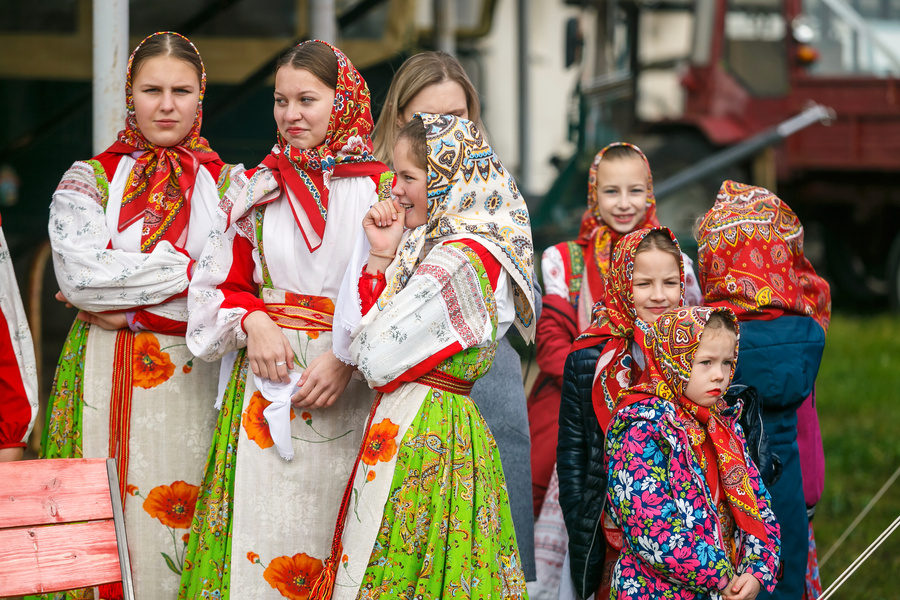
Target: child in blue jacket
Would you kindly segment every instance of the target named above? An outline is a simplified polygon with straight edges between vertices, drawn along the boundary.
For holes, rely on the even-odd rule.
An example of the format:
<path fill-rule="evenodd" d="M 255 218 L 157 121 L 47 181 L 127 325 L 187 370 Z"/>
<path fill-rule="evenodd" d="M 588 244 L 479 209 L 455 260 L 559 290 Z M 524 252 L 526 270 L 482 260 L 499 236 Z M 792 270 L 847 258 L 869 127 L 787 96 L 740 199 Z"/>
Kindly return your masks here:
<path fill-rule="evenodd" d="M 779 480 L 769 487 L 774 511 L 782 528 L 782 555 L 783 577 L 770 597 L 764 593 L 759 598 L 799 599 L 804 597 L 811 535 L 804 496 L 797 440 L 797 410 L 812 392 L 824 348 L 825 334 L 830 318 L 830 293 L 828 284 L 817 275 L 803 253 L 803 228 L 795 214 L 784 202 L 764 188 L 725 181 L 714 206 L 701 221 L 698 232 L 699 277 L 706 305 L 731 307 L 741 324 L 740 356 L 734 382 L 754 386 L 762 401 L 764 426 L 772 450 L 781 460 L 783 471 Z"/>

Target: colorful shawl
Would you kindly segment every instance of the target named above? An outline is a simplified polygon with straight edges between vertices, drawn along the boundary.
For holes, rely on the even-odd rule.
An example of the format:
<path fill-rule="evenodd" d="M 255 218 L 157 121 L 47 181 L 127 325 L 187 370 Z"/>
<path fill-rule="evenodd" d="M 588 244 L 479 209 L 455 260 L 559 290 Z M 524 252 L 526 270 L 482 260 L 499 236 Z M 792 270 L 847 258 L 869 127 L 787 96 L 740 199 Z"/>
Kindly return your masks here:
<path fill-rule="evenodd" d="M 744 444 L 719 413 L 728 406 L 723 399 L 710 408 L 703 408 L 683 396 L 684 390 L 691 375 L 692 365 L 704 327 L 713 313 L 722 313 L 732 320 L 738 328 L 737 318 L 729 308 L 697 307 L 684 307 L 663 314 L 651 327 L 641 322 L 641 333 L 637 337 L 645 349 L 649 364 L 639 383 L 623 392 L 618 407 L 623 407 L 650 396 L 655 396 L 673 403 L 678 418 L 686 431 L 695 455 L 702 468 L 713 498 L 724 496 L 738 527 L 748 533 L 765 542 L 768 538 L 751 483 L 743 450 Z M 732 371 L 733 376 L 737 355 L 737 346 Z"/>
<path fill-rule="evenodd" d="M 830 320 L 831 305 L 829 284 L 818 275 L 803 253 L 804 229 L 796 215 L 783 201 L 766 189 L 726 180 L 721 188 L 714 206 L 703 218 L 698 233 L 699 277 L 706 305 L 731 307 L 740 320 L 757 319 L 771 320 L 786 313 L 812 316 L 826 331 Z"/>
<path fill-rule="evenodd" d="M 127 64 L 126 87 L 126 128 L 118 134 L 117 141 L 108 148 L 106 153 L 123 155 L 143 151 L 129 174 L 122 199 L 118 227 L 120 233 L 142 218 L 141 252 L 149 252 L 160 240 L 166 240 L 180 248 L 184 244 L 190 213 L 190 201 L 200 164 L 219 160 L 218 156 L 200 134 L 202 118 L 202 104 L 206 87 L 206 74 L 201 62 L 200 95 L 193 124 L 187 136 L 177 146 L 159 147 L 149 142 L 140 131 L 136 120 L 132 86 L 133 80 L 132 64 L 136 53 L 150 39 L 159 35 L 175 35 L 187 41 L 200 58 L 199 52 L 187 38 L 175 32 L 157 32 L 144 39 L 132 53 Z"/>
<path fill-rule="evenodd" d="M 599 202 L 597 187 L 597 177 L 599 165 L 606 152 L 611 148 L 623 146 L 633 149 L 642 157 L 647 167 L 648 186 L 647 209 L 643 219 L 635 229 L 651 228 L 660 226 L 656 213 L 656 203 L 653 191 L 653 181 L 649 163 L 643 152 L 635 145 L 623 142 L 617 142 L 604 147 L 595 157 L 589 171 L 588 194 L 588 207 L 583 216 L 578 238 L 576 242 L 584 248 L 586 268 L 585 272 L 591 298 L 596 299 L 602 298 L 604 294 L 604 282 L 609 271 L 612 252 L 615 245 L 622 235 L 602 221 L 598 208 Z"/>
<path fill-rule="evenodd" d="M 607 362 L 594 381 L 592 396 L 595 413 L 605 433 L 620 391 L 632 384 L 632 371 L 634 363 L 632 352 L 636 315 L 632 283 L 635 256 L 639 245 L 647 235 L 655 231 L 664 231 L 671 239 L 679 251 L 678 261 L 681 289 L 681 303 L 683 303 L 685 280 L 683 263 L 678 243 L 673 233 L 667 227 L 658 227 L 651 229 L 639 229 L 624 236 L 614 249 L 602 301 L 597 303 L 591 325 L 573 342 L 572 351 L 605 343 L 601 360 Z"/>
<path fill-rule="evenodd" d="M 310 250 L 314 252 L 321 244 L 326 222 L 331 177 L 357 177 L 381 174 L 389 169 L 375 158 L 370 135 L 374 127 L 370 106 L 370 94 L 367 84 L 348 58 L 339 49 L 319 40 L 312 40 L 299 44 L 322 43 L 331 48 L 337 58 L 338 74 L 333 108 L 324 142 L 317 147 L 303 150 L 294 147 L 278 132 L 278 143 L 261 163 L 272 171 L 281 190 L 289 189 L 292 193 L 287 195 L 297 224 Z"/>
<path fill-rule="evenodd" d="M 474 239 L 483 244 L 511 276 L 517 317 L 516 324 L 526 341 L 534 340 L 535 326 L 532 274 L 533 270 L 533 246 L 528 208 L 512 177 L 506 170 L 475 124 L 451 115 L 418 114 L 426 129 L 428 222 L 405 233 L 396 258 L 387 271 L 387 287 L 378 300 L 378 309 L 383 309 L 393 295 L 402 290 L 432 244 L 459 239 Z"/>

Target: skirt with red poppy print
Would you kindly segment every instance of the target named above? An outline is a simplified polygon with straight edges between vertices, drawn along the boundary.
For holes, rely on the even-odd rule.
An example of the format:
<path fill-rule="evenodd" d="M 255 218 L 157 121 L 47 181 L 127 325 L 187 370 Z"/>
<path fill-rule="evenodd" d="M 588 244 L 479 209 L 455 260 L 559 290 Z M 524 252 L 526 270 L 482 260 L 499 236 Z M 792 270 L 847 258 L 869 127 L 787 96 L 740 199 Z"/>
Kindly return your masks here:
<path fill-rule="evenodd" d="M 417 383 L 409 383 L 382 397 L 367 433 L 342 534 L 343 550 L 331 599 L 446 598 L 528 598 L 511 516 L 506 484 L 496 443 L 481 415 L 469 396 L 446 392 Z M 459 379 L 473 381 L 491 366 L 494 346 L 486 348 L 470 348 L 441 363 L 437 368 Z"/>
<path fill-rule="evenodd" d="M 375 394 L 361 379 L 352 378 L 342 396 L 329 408 L 291 411 L 291 437 L 295 454 L 292 461 L 283 460 L 273 442 L 263 411 L 269 403 L 257 389 L 244 359 L 238 359 L 225 394 L 200 495 L 179 598 L 192 600 L 203 597 L 239 600 L 306 600 L 330 552 L 335 523 L 346 484 L 359 448 Z M 302 372 L 314 359 L 332 348 L 332 332 L 311 332 L 283 329 L 295 353 L 295 371 Z"/>
<path fill-rule="evenodd" d="M 97 458 L 109 456 L 111 398 L 114 370 L 130 362 L 132 391 L 125 503 L 126 528 L 136 596 L 140 598 L 174 598 L 178 590 L 190 527 L 216 418 L 214 406 L 218 384 L 219 365 L 195 359 L 188 350 L 183 337 L 147 332 L 133 334 L 131 357 L 116 356 L 117 332 L 78 324 L 70 334 L 59 363 L 50 402 L 44 447 L 44 458 L 71 457 Z M 51 596 L 72 599 L 95 598 L 90 589 Z"/>

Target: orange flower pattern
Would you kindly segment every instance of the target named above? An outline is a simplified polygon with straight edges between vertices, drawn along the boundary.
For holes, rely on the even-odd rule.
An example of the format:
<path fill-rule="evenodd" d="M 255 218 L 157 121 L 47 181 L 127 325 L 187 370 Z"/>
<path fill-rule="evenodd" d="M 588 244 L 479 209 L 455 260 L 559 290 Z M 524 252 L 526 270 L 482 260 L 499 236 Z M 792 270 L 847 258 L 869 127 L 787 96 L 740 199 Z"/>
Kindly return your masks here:
<path fill-rule="evenodd" d="M 242 425 L 249 439 L 253 440 L 260 448 L 264 449 L 272 447 L 275 444 L 271 437 L 268 423 L 263 414 L 264 409 L 272 403 L 265 399 L 259 391 L 255 391 L 252 395 L 247 407 L 242 416 Z M 296 416 L 292 408 L 290 414 L 290 419 L 293 420 Z"/>
<path fill-rule="evenodd" d="M 170 485 L 161 485 L 152 489 L 143 503 L 143 508 L 151 517 L 156 518 L 164 525 L 177 529 L 189 529 L 191 522 L 200 487 L 181 481 L 175 481 Z"/>
<path fill-rule="evenodd" d="M 248 561 L 252 563 L 253 564 L 257 563 L 259 560 L 259 555 L 251 551 L 246 554 Z"/>
<path fill-rule="evenodd" d="M 304 553 L 300 553 L 292 557 L 282 556 L 273 559 L 266 568 L 263 575 L 265 579 L 273 588 L 277 589 L 282 596 L 291 600 L 307 600 L 310 594 L 311 587 L 325 567 L 323 562 Z"/>
<path fill-rule="evenodd" d="M 380 462 L 389 462 L 397 452 L 397 445 L 395 439 L 399 430 L 399 426 L 393 423 L 389 418 L 386 418 L 379 423 L 372 426 L 368 433 L 366 438 L 362 460 L 367 465 L 373 466 Z"/>
<path fill-rule="evenodd" d="M 136 335 L 134 340 L 133 361 L 133 386 L 149 389 L 155 387 L 165 382 L 174 374 L 175 366 L 169 357 L 168 353 L 161 351 L 159 341 L 153 333 L 143 332 Z"/>
<path fill-rule="evenodd" d="M 139 493 L 139 491 L 138 487 L 130 484 L 126 484 L 126 491 L 129 495 L 134 496 L 138 493 Z"/>

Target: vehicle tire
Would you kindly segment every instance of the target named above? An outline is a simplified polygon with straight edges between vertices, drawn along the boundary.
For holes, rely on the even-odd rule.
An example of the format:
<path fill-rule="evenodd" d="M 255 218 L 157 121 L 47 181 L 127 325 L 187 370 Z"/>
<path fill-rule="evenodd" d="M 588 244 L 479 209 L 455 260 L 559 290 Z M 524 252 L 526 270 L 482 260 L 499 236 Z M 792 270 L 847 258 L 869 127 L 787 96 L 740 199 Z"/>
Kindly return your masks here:
<path fill-rule="evenodd" d="M 891 311 L 900 312 L 900 232 L 898 232 L 892 244 L 887 263 L 889 288 L 888 292 Z"/>

